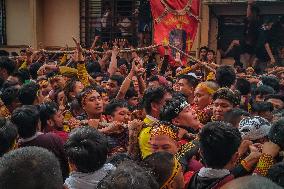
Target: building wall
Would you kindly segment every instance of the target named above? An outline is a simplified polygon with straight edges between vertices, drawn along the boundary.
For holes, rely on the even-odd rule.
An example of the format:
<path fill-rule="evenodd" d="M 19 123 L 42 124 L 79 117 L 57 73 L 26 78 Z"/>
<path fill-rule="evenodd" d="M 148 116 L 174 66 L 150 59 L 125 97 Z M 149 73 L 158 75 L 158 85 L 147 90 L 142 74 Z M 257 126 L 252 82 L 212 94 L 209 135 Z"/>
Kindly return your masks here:
<path fill-rule="evenodd" d="M 6 0 L 6 14 L 7 22 L 6 26 L 7 36 L 7 44 L 10 45 L 32 45 L 32 20 L 30 14 L 30 5 L 29 0 Z"/>
<path fill-rule="evenodd" d="M 79 38 L 80 25 L 79 0 L 43 0 L 43 42 L 44 46 L 65 46 L 66 44 L 69 46 L 75 46 L 72 40 L 72 36 Z"/>

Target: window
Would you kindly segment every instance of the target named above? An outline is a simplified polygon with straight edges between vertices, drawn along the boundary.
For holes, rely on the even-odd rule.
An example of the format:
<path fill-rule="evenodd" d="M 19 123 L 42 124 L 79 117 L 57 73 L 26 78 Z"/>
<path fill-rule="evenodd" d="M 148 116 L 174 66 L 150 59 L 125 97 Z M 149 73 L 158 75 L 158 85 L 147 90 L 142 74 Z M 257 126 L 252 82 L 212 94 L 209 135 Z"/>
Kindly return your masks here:
<path fill-rule="evenodd" d="M 87 47 L 90 47 L 95 36 L 100 35 L 103 42 L 112 41 L 116 38 L 125 38 L 132 42 L 137 41 L 137 25 L 136 21 L 138 20 L 133 13 L 138 6 L 140 5 L 140 1 L 136 0 L 80 0 L 80 39 L 82 44 Z"/>
<path fill-rule="evenodd" d="M 6 19 L 5 4 L 5 0 L 0 0 L 0 45 L 6 45 L 7 41 L 6 36 Z"/>

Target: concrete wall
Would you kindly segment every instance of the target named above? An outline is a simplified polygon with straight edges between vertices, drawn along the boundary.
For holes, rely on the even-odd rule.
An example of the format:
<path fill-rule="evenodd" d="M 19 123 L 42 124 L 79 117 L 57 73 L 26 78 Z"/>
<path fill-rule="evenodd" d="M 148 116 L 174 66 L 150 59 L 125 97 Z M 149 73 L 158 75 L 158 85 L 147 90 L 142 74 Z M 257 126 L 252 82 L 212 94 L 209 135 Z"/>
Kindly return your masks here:
<path fill-rule="evenodd" d="M 10 45 L 32 45 L 32 20 L 30 14 L 30 7 L 29 0 L 6 0 L 6 13 L 7 23 L 6 27 L 7 31 L 7 44 Z"/>
<path fill-rule="evenodd" d="M 79 0 L 43 0 L 43 37 L 43 41 L 44 46 L 65 46 L 66 44 L 69 46 L 74 46 L 74 44 L 71 37 L 73 36 L 79 39 L 79 30 L 80 32 L 79 23 L 80 23 L 79 16 L 80 15 L 79 10 Z"/>

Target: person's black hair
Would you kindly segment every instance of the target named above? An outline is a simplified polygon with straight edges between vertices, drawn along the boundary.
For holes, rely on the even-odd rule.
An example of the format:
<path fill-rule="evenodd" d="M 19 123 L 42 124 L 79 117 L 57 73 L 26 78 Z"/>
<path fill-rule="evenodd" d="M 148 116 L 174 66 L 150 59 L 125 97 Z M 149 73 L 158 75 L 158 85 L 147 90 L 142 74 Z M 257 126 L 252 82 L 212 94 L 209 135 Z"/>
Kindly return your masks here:
<path fill-rule="evenodd" d="M 24 106 L 17 108 L 12 112 L 11 118 L 12 124 L 13 122 L 16 126 L 18 130 L 19 136 L 22 138 L 27 138 L 31 137 L 36 133 L 38 124 L 39 122 L 39 113 L 36 106 L 28 105 L 24 105 Z"/>
<path fill-rule="evenodd" d="M 125 65 L 128 69 L 129 67 L 129 65 L 126 59 L 124 58 L 119 58 L 117 61 L 117 66 L 118 68 L 123 65 Z"/>
<path fill-rule="evenodd" d="M 270 99 L 276 99 L 281 100 L 284 104 L 284 95 L 276 94 L 270 94 L 272 95 L 268 95 L 265 97 L 265 101 L 269 100 Z"/>
<path fill-rule="evenodd" d="M 254 91 L 253 89 L 253 94 L 254 96 L 259 95 L 263 96 L 273 94 L 275 94 L 275 92 L 273 88 L 267 85 L 262 85 L 258 86 Z"/>
<path fill-rule="evenodd" d="M 201 46 L 203 47 L 200 47 L 199 51 L 204 50 L 208 51 L 210 49 L 206 46 Z"/>
<path fill-rule="evenodd" d="M 92 73 L 101 72 L 101 68 L 99 63 L 97 62 L 91 61 L 86 64 L 86 68 L 88 73 Z"/>
<path fill-rule="evenodd" d="M 43 130 L 46 129 L 47 125 L 47 121 L 53 117 L 51 116 L 54 116 L 58 110 L 59 109 L 57 104 L 56 103 L 51 101 L 52 102 L 46 102 L 42 104 L 39 105 L 39 109 L 41 125 Z"/>
<path fill-rule="evenodd" d="M 131 160 L 131 157 L 125 153 L 118 153 L 110 157 L 107 161 L 107 163 L 109 163 L 116 167 L 124 161 Z"/>
<path fill-rule="evenodd" d="M 134 90 L 134 87 L 131 87 L 126 91 L 125 98 L 127 100 L 133 97 L 138 97 L 138 93 Z"/>
<path fill-rule="evenodd" d="M 275 164 L 268 170 L 267 178 L 268 178 L 280 186 L 284 188 L 284 162 L 280 162 Z"/>
<path fill-rule="evenodd" d="M 251 85 L 249 81 L 243 78 L 238 78 L 236 81 L 236 88 L 240 93 L 242 95 L 248 95 L 251 91 Z"/>
<path fill-rule="evenodd" d="M 9 88 L 4 89 L 1 95 L 0 96 L 0 97 L 5 105 L 7 106 L 12 105 L 12 103 L 18 100 L 18 96 L 19 90 L 17 87 L 7 87 Z"/>
<path fill-rule="evenodd" d="M 117 82 L 118 86 L 121 86 L 122 82 L 123 84 L 124 78 L 124 77 L 120 75 L 112 75 L 112 77 L 111 75 L 109 79 Z"/>
<path fill-rule="evenodd" d="M 81 110 L 81 106 L 78 101 L 79 100 L 76 99 L 72 100 L 69 104 L 71 113 L 73 114 L 73 112 L 80 111 Z"/>
<path fill-rule="evenodd" d="M 37 72 L 39 70 L 42 65 L 42 63 L 38 62 L 34 62 L 36 63 L 32 63 L 29 68 L 29 72 L 31 77 L 33 78 L 31 79 L 35 79 L 33 80 L 37 79 L 37 75 L 38 77 Z"/>
<path fill-rule="evenodd" d="M 215 51 L 211 49 L 210 49 L 206 52 L 209 53 L 210 52 L 214 55 L 215 55 Z"/>
<path fill-rule="evenodd" d="M 113 115 L 117 108 L 121 108 L 128 107 L 128 106 L 127 102 L 123 100 L 114 99 L 112 100 L 105 106 L 104 113 L 106 115 Z"/>
<path fill-rule="evenodd" d="M 8 57 L 9 56 L 9 52 L 5 50 L 0 50 L 0 57 Z"/>
<path fill-rule="evenodd" d="M 32 82 L 22 85 L 19 91 L 19 101 L 24 105 L 32 105 L 35 101 L 37 97 L 38 89 L 39 91 L 39 86 L 38 84 L 34 82 Z"/>
<path fill-rule="evenodd" d="M 62 189 L 63 183 L 62 175 L 59 163 L 57 159 L 53 153 L 45 149 L 38 147 L 24 147 L 12 151 L 4 155 L 0 160 L 0 188 L 4 189 L 14 189 L 18 188 L 25 189 L 34 189 L 38 188 L 43 189 Z"/>
<path fill-rule="evenodd" d="M 19 56 L 19 54 L 18 53 L 13 51 L 12 53 L 11 51 L 11 56 Z"/>
<path fill-rule="evenodd" d="M 157 64 L 153 62 L 151 62 L 150 58 L 151 60 L 151 55 L 149 58 L 149 61 L 146 65 L 146 76 L 148 79 L 151 75 L 152 68 L 153 69 L 157 67 Z"/>
<path fill-rule="evenodd" d="M 233 155 L 237 152 L 240 145 L 242 139 L 239 131 L 236 127 L 235 129 L 230 123 L 215 121 L 217 122 L 210 122 L 205 125 L 201 130 L 199 135 L 200 147 L 201 152 L 203 161 L 207 167 L 215 169 L 222 169 L 231 159 Z"/>
<path fill-rule="evenodd" d="M 276 184 L 269 179 L 265 177 L 254 175 L 250 175 L 252 176 L 247 176 L 241 177 L 234 179 L 226 184 L 221 188 L 232 189 L 281 189 L 281 187 Z"/>
<path fill-rule="evenodd" d="M 159 186 L 153 175 L 145 168 L 136 164 L 134 161 L 124 161 L 112 172 L 101 181 L 96 189 L 134 189 L 132 188 L 139 189 L 157 189 L 160 187 Z"/>
<path fill-rule="evenodd" d="M 249 115 L 251 114 L 246 111 L 242 109 L 238 108 L 234 108 L 230 110 L 224 114 L 224 121 L 232 124 L 233 126 L 238 125 L 237 121 L 241 121 L 238 119 L 242 116 L 251 116 Z"/>
<path fill-rule="evenodd" d="M 56 89 L 51 97 L 51 101 L 52 100 L 59 105 L 58 98 L 59 94 L 62 92 L 63 92 L 65 97 L 65 93 L 63 89 L 59 88 L 60 89 Z"/>
<path fill-rule="evenodd" d="M 15 68 L 15 64 L 14 61 L 13 61 L 7 57 L 0 57 L 0 69 L 5 69 L 7 71 L 8 75 L 10 75 L 14 72 Z"/>
<path fill-rule="evenodd" d="M 221 66 L 217 68 L 216 73 L 216 81 L 220 87 L 226 87 L 230 88 L 234 83 L 236 79 L 236 75 L 235 71 L 233 67 L 228 65 L 224 65 L 226 66 Z"/>
<path fill-rule="evenodd" d="M 147 81 L 148 83 L 151 82 L 158 81 L 159 83 L 159 76 L 157 75 L 153 75 L 155 76 L 151 76 Z"/>
<path fill-rule="evenodd" d="M 263 85 L 266 85 L 272 87 L 276 93 L 278 93 L 280 88 L 280 86 L 279 79 L 277 77 L 271 76 L 262 76 L 261 79 L 261 83 L 262 81 Z"/>
<path fill-rule="evenodd" d="M 89 87 L 85 87 L 76 97 L 80 105 L 82 105 L 82 102 L 83 98 L 85 95 L 86 94 L 93 90 L 97 91 L 100 95 L 100 92 L 98 91 L 96 87 L 92 86 L 87 86 Z"/>
<path fill-rule="evenodd" d="M 7 80 L 2 83 L 1 91 L 3 91 L 8 88 L 17 86 L 18 85 L 20 84 L 16 81 L 13 81 Z"/>
<path fill-rule="evenodd" d="M 251 108 L 252 110 L 252 112 L 258 112 L 256 113 L 264 112 L 268 112 L 266 111 L 272 112 L 274 108 L 273 107 L 272 103 L 264 101 L 265 102 L 255 102 L 253 103 Z"/>
<path fill-rule="evenodd" d="M 13 145 L 16 143 L 17 135 L 18 135 L 17 130 L 17 129 L 14 124 L 7 119 L 3 117 L 0 117 L 0 153 L 0 158 L 6 153 L 10 150 L 12 150 Z"/>
<path fill-rule="evenodd" d="M 107 157 L 107 150 L 108 146 L 106 137 L 96 129 L 92 127 L 88 126 L 82 126 L 84 127 L 79 127 L 72 130 L 67 141 L 64 146 L 65 151 L 70 162 L 74 164 L 79 172 L 86 173 L 90 173 L 95 171 L 101 168 L 105 164 Z"/>
<path fill-rule="evenodd" d="M 154 174 L 154 176 L 156 180 L 159 184 L 159 188 L 160 186 L 161 188 L 166 181 L 171 175 L 173 171 L 174 163 L 174 155 L 169 153 L 170 152 L 156 152 L 146 157 L 143 161 L 144 166 L 151 170 Z"/>
<path fill-rule="evenodd" d="M 23 84 L 25 81 L 30 79 L 29 71 L 26 69 L 21 69 L 17 71 L 13 73 L 12 72 L 12 76 L 16 77 L 18 78 L 20 83 Z"/>
<path fill-rule="evenodd" d="M 93 72 L 89 74 L 91 75 L 91 77 L 95 79 L 95 78 L 100 77 L 101 77 L 105 78 L 106 76 L 107 75 L 101 72 Z"/>
<path fill-rule="evenodd" d="M 284 118 L 281 118 L 281 119 L 277 121 L 274 123 L 273 124 L 271 128 L 268 136 L 270 141 L 271 141 L 276 144 L 280 146 L 283 151 L 284 147 Z"/>
<path fill-rule="evenodd" d="M 232 91 L 231 89 L 227 88 L 219 88 L 213 95 L 212 99 L 213 99 L 214 102 L 217 99 L 224 99 L 228 101 L 234 106 L 236 106 L 240 104 L 241 98 L 238 92 L 239 91 Z"/>
<path fill-rule="evenodd" d="M 77 81 L 78 82 L 80 81 L 76 78 L 72 78 L 71 80 L 67 81 L 67 82 L 64 88 L 64 93 L 69 103 L 71 100 L 74 100 L 70 98 L 69 93 L 74 92 L 74 89 Z"/>
<path fill-rule="evenodd" d="M 198 79 L 191 75 L 188 75 L 184 74 L 179 76 L 178 75 L 178 80 L 183 79 L 185 79 L 187 82 L 189 86 L 195 88 L 198 84 L 199 83 Z"/>
<path fill-rule="evenodd" d="M 172 120 L 173 119 L 177 117 L 180 112 L 176 112 L 176 109 L 178 109 L 178 111 L 181 104 L 182 103 L 186 102 L 188 100 L 183 96 L 179 95 L 175 95 L 171 100 L 167 101 L 160 111 L 159 117 L 160 121 L 166 121 L 171 122 Z"/>
<path fill-rule="evenodd" d="M 156 103 L 160 102 L 160 101 L 168 91 L 167 91 L 165 87 L 163 87 L 159 86 L 161 87 L 149 88 L 145 91 L 145 92 L 143 96 L 143 105 L 147 114 L 150 114 L 151 112 L 151 103 L 156 102 Z"/>

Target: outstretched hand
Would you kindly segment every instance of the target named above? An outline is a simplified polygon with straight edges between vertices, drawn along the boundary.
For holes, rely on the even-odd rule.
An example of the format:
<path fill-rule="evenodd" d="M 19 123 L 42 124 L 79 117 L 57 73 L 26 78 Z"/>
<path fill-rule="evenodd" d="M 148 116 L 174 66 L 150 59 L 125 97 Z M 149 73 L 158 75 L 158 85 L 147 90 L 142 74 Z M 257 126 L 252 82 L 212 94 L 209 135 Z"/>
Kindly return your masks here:
<path fill-rule="evenodd" d="M 85 60 L 84 56 L 83 55 L 83 50 L 80 44 L 76 39 L 77 38 L 72 37 L 73 40 L 76 46 L 76 51 L 75 49 L 74 55 L 73 57 L 75 62 L 80 62 Z"/>

